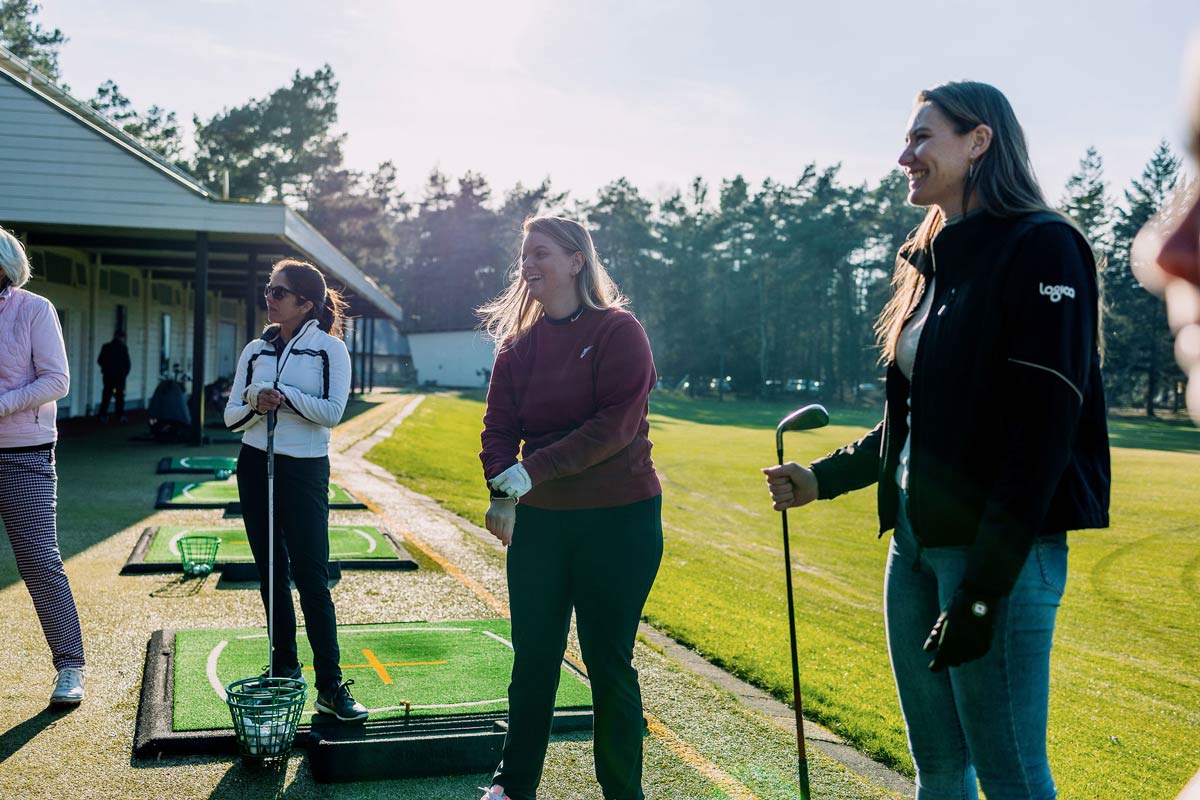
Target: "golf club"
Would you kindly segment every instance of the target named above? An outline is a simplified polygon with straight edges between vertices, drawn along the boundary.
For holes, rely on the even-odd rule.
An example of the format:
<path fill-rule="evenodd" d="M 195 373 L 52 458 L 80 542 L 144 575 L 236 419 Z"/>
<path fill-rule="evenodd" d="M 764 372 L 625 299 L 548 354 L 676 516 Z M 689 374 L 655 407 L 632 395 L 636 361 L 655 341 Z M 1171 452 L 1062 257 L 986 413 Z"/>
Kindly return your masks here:
<path fill-rule="evenodd" d="M 799 675 L 794 604 L 787 510 L 781 510 L 786 577 L 794 704 L 796 721 L 801 800 L 810 800 L 809 776 L 804 737 L 802 708 Z M 777 455 L 779 464 L 783 466 L 783 434 L 787 431 L 811 430 L 828 425 L 829 415 L 825 408 L 818 404 L 810 404 L 789 414 L 780 421 L 776 430 Z"/>
<path fill-rule="evenodd" d="M 268 678 L 274 677 L 273 651 L 274 627 L 275 537 L 274 514 L 274 435 L 276 423 L 276 410 L 270 410 L 267 416 L 267 496 L 268 518 L 268 611 L 267 618 L 269 654 L 268 661 Z"/>

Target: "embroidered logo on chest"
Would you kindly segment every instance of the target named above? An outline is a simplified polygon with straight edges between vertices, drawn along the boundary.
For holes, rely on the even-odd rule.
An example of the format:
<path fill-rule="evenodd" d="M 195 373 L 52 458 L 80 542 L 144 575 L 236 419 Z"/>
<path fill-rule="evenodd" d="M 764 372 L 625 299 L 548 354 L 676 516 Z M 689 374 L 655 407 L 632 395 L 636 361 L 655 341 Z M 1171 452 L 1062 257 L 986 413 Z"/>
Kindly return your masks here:
<path fill-rule="evenodd" d="M 585 357 L 594 347 L 591 345 L 587 345 L 582 351 L 579 357 L 581 359 Z"/>
<path fill-rule="evenodd" d="M 1049 298 L 1051 302 L 1058 303 L 1064 296 L 1074 300 L 1075 297 L 1075 289 L 1068 285 L 1055 285 L 1049 286 L 1039 283 L 1039 293 Z"/>

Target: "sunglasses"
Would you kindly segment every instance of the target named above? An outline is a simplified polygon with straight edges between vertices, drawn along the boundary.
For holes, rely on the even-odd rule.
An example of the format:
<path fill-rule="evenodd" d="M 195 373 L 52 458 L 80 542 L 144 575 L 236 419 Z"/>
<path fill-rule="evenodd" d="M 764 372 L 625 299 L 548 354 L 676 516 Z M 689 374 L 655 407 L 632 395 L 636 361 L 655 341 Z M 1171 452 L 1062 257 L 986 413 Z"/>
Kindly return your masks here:
<path fill-rule="evenodd" d="M 302 302 L 306 299 L 287 287 L 281 286 L 272 286 L 268 284 L 264 288 L 263 297 L 270 297 L 278 301 L 283 299 L 289 295 L 294 295 L 298 302 Z"/>

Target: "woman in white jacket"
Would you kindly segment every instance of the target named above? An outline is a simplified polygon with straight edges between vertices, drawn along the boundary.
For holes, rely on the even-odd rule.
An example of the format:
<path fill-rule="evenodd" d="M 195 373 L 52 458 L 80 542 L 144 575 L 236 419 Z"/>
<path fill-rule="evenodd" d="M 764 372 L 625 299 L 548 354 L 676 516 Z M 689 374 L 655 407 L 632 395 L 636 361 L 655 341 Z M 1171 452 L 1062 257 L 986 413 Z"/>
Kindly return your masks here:
<path fill-rule="evenodd" d="M 29 262 L 20 241 L 0 228 L 0 513 L 22 577 L 32 598 L 58 674 L 50 699 L 51 705 L 76 705 L 84 698 L 84 655 L 80 623 L 57 543 L 55 446 L 56 440 L 56 401 L 67 394 L 69 387 L 68 363 L 57 313 L 50 301 L 20 288 L 30 279 Z"/>
<path fill-rule="evenodd" d="M 267 413 L 276 411 L 277 423 L 274 435 L 276 490 L 275 522 L 274 677 L 301 678 L 296 645 L 296 619 L 289 586 L 289 576 L 298 590 L 314 662 L 317 710 L 345 721 L 362 721 L 369 715 L 365 707 L 354 700 L 341 676 L 335 611 L 328 585 L 328 448 L 331 428 L 341 420 L 350 389 L 350 359 L 341 335 L 343 302 L 337 292 L 328 288 L 321 273 L 313 265 L 289 259 L 276 263 L 265 291 L 270 326 L 241 353 L 224 418 L 227 428 L 244 433 L 237 472 L 244 523 L 259 575 L 264 606 L 268 605 L 268 523 L 266 463 Z"/>

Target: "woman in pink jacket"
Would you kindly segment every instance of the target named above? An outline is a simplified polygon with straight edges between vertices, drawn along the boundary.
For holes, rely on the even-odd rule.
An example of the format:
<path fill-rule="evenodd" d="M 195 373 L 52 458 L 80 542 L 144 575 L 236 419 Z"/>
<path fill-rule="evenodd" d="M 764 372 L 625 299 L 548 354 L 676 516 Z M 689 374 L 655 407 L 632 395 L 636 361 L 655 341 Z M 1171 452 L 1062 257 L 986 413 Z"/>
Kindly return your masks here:
<path fill-rule="evenodd" d="M 51 705 L 76 705 L 84 697 L 84 654 L 79 618 L 58 548 L 56 528 L 56 401 L 68 394 L 69 378 L 65 348 L 56 310 L 48 300 L 20 288 L 30 277 L 29 263 L 20 241 L 0 228 L 0 515 L 17 561 L 19 572 L 31 595 L 58 674 L 50 700 Z"/>

